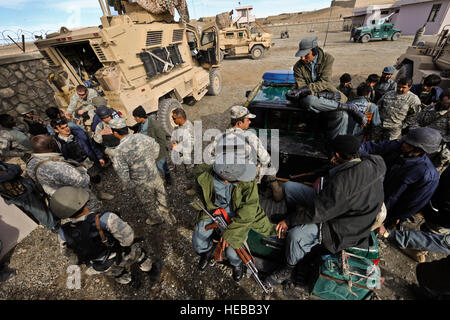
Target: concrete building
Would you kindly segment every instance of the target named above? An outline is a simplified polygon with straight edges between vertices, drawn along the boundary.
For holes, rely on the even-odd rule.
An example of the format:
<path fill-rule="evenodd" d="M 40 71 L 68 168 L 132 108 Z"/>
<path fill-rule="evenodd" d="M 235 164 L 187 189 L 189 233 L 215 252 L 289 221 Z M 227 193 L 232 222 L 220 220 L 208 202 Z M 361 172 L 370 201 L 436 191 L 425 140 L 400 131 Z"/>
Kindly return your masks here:
<path fill-rule="evenodd" d="M 251 12 L 253 9 L 253 7 L 254 6 L 250 5 L 248 6 L 236 7 L 235 10 L 235 14 L 233 14 L 233 22 L 235 22 L 239 25 L 241 24 L 245 24 L 255 22 L 256 18 Z"/>
<path fill-rule="evenodd" d="M 450 0 L 433 1 L 433 0 L 401 0 L 396 2 L 396 4 L 400 9 L 399 14 L 395 21 L 396 28 L 402 30 L 402 35 L 414 35 L 418 29 L 426 23 L 425 35 L 432 35 L 440 33 L 445 25 L 450 24 L 450 14 L 449 10 L 450 4 Z"/>
<path fill-rule="evenodd" d="M 396 28 L 402 30 L 402 35 L 414 35 L 418 29 L 426 23 L 425 35 L 434 35 L 440 33 L 444 26 L 450 23 L 450 0 L 399 0 L 392 4 L 380 5 L 372 5 L 365 7 L 352 10 L 353 16 L 351 17 L 353 26 L 371 25 L 373 21 L 387 16 L 393 14 L 388 20 L 394 24 Z M 349 17 L 344 18 L 349 20 Z"/>

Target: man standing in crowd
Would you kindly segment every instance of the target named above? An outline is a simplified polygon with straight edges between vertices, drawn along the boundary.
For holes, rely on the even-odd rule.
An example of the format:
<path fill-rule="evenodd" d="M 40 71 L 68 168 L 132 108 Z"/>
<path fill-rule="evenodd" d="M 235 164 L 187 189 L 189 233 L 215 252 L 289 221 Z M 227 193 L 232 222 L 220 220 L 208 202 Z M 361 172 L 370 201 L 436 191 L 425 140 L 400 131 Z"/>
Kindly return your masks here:
<path fill-rule="evenodd" d="M 157 170 L 155 161 L 159 153 L 159 146 L 153 138 L 139 133 L 135 134 L 130 134 L 125 119 L 121 118 L 115 118 L 110 121 L 109 124 L 115 137 L 120 138 L 120 144 L 116 147 L 113 159 L 113 165 L 115 170 L 125 187 L 130 190 L 134 189 L 147 214 L 146 224 L 151 225 L 156 225 L 165 222 L 170 225 L 176 224 L 176 220 L 172 213 L 169 212 L 164 184 Z M 152 210 L 155 203 L 156 198 L 156 210 Z"/>
<path fill-rule="evenodd" d="M 376 134 L 378 138 L 377 141 L 400 139 L 403 130 L 408 128 L 414 124 L 416 115 L 420 110 L 421 103 L 419 98 L 410 91 L 412 84 L 412 78 L 400 78 L 397 83 L 397 87 L 396 91 L 389 91 L 379 100 L 378 105 L 382 123 L 379 132 Z"/>
<path fill-rule="evenodd" d="M 177 126 L 172 134 L 171 143 L 172 150 L 171 152 L 172 160 L 175 164 L 176 171 L 184 170 L 185 177 L 188 182 L 186 188 L 185 193 L 191 196 L 195 194 L 195 190 L 193 188 L 193 184 L 194 176 L 193 171 L 195 167 L 194 160 L 194 128 L 192 122 L 188 120 L 185 112 L 182 108 L 178 108 L 172 111 L 172 117 L 173 121 Z"/>
<path fill-rule="evenodd" d="M 156 159 L 156 164 L 159 171 L 163 176 L 167 184 L 169 185 L 172 183 L 170 171 L 167 160 L 168 152 L 168 144 L 166 132 L 165 130 L 159 122 L 148 117 L 143 107 L 140 106 L 133 110 L 133 116 L 135 120 L 139 125 L 137 132 L 151 137 L 158 143 L 159 147 L 159 153 Z"/>
<path fill-rule="evenodd" d="M 392 77 L 396 69 L 392 66 L 386 66 L 383 70 L 382 75 L 377 83 L 376 83 L 374 87 L 375 93 L 375 98 L 374 102 L 376 103 L 380 100 L 383 95 L 390 91 L 396 91 L 397 87 L 397 83 L 392 79 Z"/>

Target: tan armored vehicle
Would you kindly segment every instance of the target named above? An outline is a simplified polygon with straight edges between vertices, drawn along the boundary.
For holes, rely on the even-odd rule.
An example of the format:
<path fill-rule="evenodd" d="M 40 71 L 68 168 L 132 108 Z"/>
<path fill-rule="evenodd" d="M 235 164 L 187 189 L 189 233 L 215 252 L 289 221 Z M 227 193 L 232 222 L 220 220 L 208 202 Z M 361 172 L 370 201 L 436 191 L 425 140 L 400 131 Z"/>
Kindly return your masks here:
<path fill-rule="evenodd" d="M 156 14 L 144 9 L 139 2 L 154 2 L 149 0 L 114 1 L 118 15 L 111 15 L 111 9 L 103 0 L 99 0 L 103 13 L 100 26 L 84 28 L 70 31 L 63 27 L 59 33 L 49 34 L 46 38 L 34 42 L 55 73 L 48 79 L 54 89 L 56 102 L 63 109 L 67 108 L 70 98 L 75 93 L 76 85 L 88 83 L 104 95 L 111 107 L 122 112 L 130 125 L 135 124 L 131 112 L 141 104 L 147 112 L 156 116 L 162 123 L 167 131 L 172 132 L 174 125 L 170 111 L 181 106 L 182 102 L 192 104 L 201 99 L 205 94 L 219 95 L 222 85 L 222 79 L 219 69 L 219 52 L 218 31 L 215 25 L 205 29 L 200 35 L 196 27 L 182 21 L 176 23 L 170 13 Z"/>
<path fill-rule="evenodd" d="M 450 25 L 446 25 L 436 39 L 434 36 L 434 41 L 421 41 L 416 45 L 410 46 L 403 55 L 398 58 L 395 66 L 397 67 L 398 72 L 396 76 L 397 79 L 403 76 L 405 76 L 413 78 L 413 83 L 421 83 L 423 78 L 431 74 L 436 74 L 440 76 L 442 80 L 439 87 L 446 88 L 450 87 L 450 40 L 449 29 Z"/>
<path fill-rule="evenodd" d="M 219 32 L 220 54 L 221 60 L 227 56 L 246 56 L 250 55 L 252 59 L 259 59 L 263 57 L 266 50 L 269 50 L 274 44 L 272 41 L 272 34 L 268 33 L 263 27 L 256 22 L 253 26 L 245 25 L 238 26 L 236 23 L 232 23 L 231 19 L 226 18 L 227 13 L 223 13 L 216 16 L 216 23 L 219 27 Z"/>

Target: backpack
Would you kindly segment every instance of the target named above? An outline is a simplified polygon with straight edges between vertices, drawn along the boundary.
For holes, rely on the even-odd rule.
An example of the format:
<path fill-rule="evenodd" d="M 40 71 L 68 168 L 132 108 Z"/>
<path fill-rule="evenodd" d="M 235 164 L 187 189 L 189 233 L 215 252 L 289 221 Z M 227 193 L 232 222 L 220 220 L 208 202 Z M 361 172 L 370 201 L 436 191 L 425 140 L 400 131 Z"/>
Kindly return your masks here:
<path fill-rule="evenodd" d="M 332 255 L 323 255 L 318 277 L 311 292 L 311 298 L 329 300 L 368 300 L 372 298 L 374 294 L 374 290 L 379 288 L 384 280 L 381 276 L 380 268 L 378 267 L 379 255 L 378 246 L 376 242 L 376 236 L 371 232 L 372 242 L 375 237 L 375 242 L 370 245 L 369 249 L 365 249 L 351 248 Z"/>
<path fill-rule="evenodd" d="M 101 228 L 100 218 L 104 213 L 98 214 L 91 214 L 83 221 L 74 223 L 72 222 L 65 223 L 61 228 L 64 234 L 66 244 L 68 248 L 72 249 L 78 258 L 78 264 L 85 264 L 89 266 L 93 266 L 98 272 L 102 269 L 106 269 L 112 264 L 113 260 L 108 261 L 112 253 L 116 252 L 116 249 L 121 246 L 118 241 L 113 237 L 111 233 Z M 102 260 L 97 259 L 102 258 Z"/>

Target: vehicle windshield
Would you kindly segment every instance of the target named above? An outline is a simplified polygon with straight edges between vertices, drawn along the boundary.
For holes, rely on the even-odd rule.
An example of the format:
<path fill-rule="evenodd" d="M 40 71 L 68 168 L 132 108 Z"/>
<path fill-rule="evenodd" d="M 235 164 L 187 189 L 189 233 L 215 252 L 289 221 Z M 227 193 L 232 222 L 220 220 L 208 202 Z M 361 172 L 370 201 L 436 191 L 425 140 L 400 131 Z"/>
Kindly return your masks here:
<path fill-rule="evenodd" d="M 271 86 L 263 84 L 261 88 L 253 100 L 253 101 L 258 102 L 266 102 L 281 103 L 285 103 L 287 102 L 286 97 L 286 92 L 292 88 L 292 86 Z"/>

